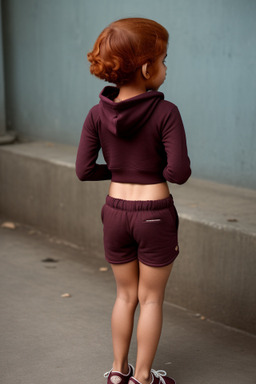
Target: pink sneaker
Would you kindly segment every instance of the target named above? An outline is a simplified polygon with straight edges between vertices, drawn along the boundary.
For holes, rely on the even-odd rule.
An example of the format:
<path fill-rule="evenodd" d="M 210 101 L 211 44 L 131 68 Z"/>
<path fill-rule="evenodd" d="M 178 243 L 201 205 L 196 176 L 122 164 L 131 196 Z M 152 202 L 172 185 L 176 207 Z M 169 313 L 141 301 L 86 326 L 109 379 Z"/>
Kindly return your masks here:
<path fill-rule="evenodd" d="M 169 377 L 167 377 L 167 373 L 165 371 L 161 370 L 156 371 L 152 369 L 151 371 L 152 379 L 151 383 L 149 384 L 174 384 L 176 383 L 175 380 Z M 129 384 L 141 384 L 140 382 L 133 377 L 131 377 L 128 383 Z"/>
<path fill-rule="evenodd" d="M 134 374 L 134 370 L 133 366 L 129 364 L 129 370 L 128 374 L 125 375 L 120 372 L 111 370 L 111 371 L 105 373 L 103 377 L 108 378 L 107 383 L 108 384 L 128 384 L 129 380 L 132 376 Z"/>

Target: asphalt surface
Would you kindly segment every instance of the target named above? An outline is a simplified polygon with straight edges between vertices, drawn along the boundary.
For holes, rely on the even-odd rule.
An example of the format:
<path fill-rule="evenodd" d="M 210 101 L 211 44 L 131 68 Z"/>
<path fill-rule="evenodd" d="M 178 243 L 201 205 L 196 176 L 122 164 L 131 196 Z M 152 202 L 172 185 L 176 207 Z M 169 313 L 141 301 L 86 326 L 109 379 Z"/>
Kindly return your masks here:
<path fill-rule="evenodd" d="M 2 218 L 0 222 L 0 327 L 1 331 L 0 344 L 0 384 L 103 384 L 107 382 L 103 376 L 104 372 L 111 369 L 112 357 L 110 322 L 111 312 L 115 297 L 115 287 L 111 271 L 101 255 L 90 254 L 81 248 L 53 238 L 32 228 L 17 224 L 12 228 L 5 228 L 1 225 L 7 221 Z M 175 378 L 177 384 L 256 384 L 256 337 L 213 322 L 200 315 L 169 304 L 165 304 L 164 327 L 153 368 L 166 370 L 170 376 Z M 130 363 L 134 365 L 136 356 L 136 331 L 134 333 L 130 355 Z"/>

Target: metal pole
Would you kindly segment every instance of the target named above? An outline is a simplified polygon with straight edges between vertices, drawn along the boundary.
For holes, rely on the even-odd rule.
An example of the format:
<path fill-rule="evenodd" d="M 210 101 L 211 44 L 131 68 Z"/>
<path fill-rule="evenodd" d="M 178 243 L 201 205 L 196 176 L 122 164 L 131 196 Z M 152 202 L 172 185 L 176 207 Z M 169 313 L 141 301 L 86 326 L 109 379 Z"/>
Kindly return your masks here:
<path fill-rule="evenodd" d="M 2 1 L 0 0 L 0 145 L 3 144 L 8 144 L 14 142 L 17 136 L 13 133 L 7 133 L 6 130 L 6 124 L 5 103 L 5 93 L 4 72 L 4 66 L 3 57 L 4 53 L 3 48 L 3 38 L 2 17 Z"/>

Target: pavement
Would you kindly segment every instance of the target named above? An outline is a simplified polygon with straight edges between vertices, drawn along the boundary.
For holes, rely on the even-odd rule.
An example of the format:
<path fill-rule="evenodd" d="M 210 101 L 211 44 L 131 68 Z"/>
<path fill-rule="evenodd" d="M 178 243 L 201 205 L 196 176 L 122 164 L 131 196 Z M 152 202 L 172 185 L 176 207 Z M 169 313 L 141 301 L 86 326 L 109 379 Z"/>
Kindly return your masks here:
<path fill-rule="evenodd" d="M 52 237 L 33 228 L 15 223 L 3 226 L 7 218 L 0 218 L 0 330 L 0 384 L 106 384 L 103 373 L 111 369 L 112 357 L 110 320 L 112 308 L 115 298 L 115 287 L 112 274 L 102 255 L 91 253 L 80 247 Z M 169 375 L 175 378 L 177 384 L 256 384 L 256 336 L 213 322 L 200 315 L 176 306 L 166 303 L 164 307 L 164 323 L 162 335 L 153 368 L 167 370 Z M 136 356 L 136 332 L 134 332 L 130 354 L 130 363 L 134 365 Z"/>

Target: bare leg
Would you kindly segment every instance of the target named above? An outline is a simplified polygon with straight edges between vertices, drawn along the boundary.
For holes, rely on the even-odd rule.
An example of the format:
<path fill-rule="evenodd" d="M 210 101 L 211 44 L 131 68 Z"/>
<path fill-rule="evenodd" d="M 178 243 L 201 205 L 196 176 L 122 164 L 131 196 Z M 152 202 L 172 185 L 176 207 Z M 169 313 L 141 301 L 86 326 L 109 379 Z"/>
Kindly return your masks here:
<path fill-rule="evenodd" d="M 172 268 L 172 264 L 164 267 L 150 267 L 140 263 L 139 267 L 140 271 L 138 294 L 140 305 L 140 313 L 137 331 L 137 345 L 138 343 L 136 367 L 134 377 L 143 384 L 149 384 L 151 380 L 150 372 L 160 338 L 162 327 L 162 309 L 166 285 Z"/>
<path fill-rule="evenodd" d="M 138 260 L 129 263 L 116 265 L 111 265 L 115 277 L 117 290 L 117 295 L 112 314 L 112 337 L 114 357 L 113 368 L 114 371 L 118 371 L 127 375 L 128 369 L 128 356 L 134 321 L 134 315 L 138 302 L 138 277 L 139 275 Z"/>

